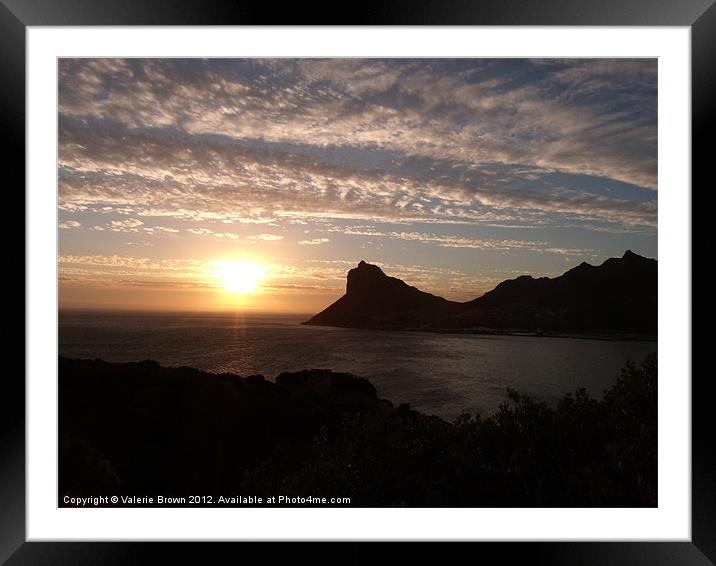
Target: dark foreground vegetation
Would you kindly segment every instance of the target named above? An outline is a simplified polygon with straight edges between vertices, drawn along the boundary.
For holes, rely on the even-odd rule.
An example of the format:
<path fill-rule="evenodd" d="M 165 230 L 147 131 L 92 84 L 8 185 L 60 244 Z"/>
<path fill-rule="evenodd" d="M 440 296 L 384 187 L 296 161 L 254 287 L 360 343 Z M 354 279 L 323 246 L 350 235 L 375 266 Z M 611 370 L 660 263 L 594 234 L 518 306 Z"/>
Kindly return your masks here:
<path fill-rule="evenodd" d="M 274 384 L 259 376 L 243 378 L 227 374 L 215 375 L 188 368 L 163 368 L 154 362 L 116 364 L 95 360 L 59 359 L 60 422 L 59 505 L 65 496 L 192 496 L 255 496 L 350 497 L 352 506 L 544 507 L 555 506 L 657 506 L 657 360 L 654 354 L 638 366 L 628 362 L 614 386 L 598 401 L 580 390 L 551 405 L 536 403 L 514 391 L 494 415 L 486 418 L 465 415 L 451 423 L 378 399 L 375 388 L 366 379 L 320 369 L 280 375 Z"/>

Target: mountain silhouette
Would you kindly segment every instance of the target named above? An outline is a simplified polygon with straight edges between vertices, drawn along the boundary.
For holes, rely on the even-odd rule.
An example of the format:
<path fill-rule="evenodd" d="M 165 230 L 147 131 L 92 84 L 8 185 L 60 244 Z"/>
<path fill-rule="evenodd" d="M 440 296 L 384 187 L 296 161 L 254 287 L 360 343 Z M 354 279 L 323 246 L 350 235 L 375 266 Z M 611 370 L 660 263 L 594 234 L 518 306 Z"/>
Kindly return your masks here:
<path fill-rule="evenodd" d="M 419 290 L 397 278 L 387 276 L 378 266 L 361 261 L 357 267 L 348 272 L 347 277 L 346 294 L 326 309 L 309 320 L 307 324 L 335 326 L 376 328 L 412 326 L 432 323 L 449 310 L 459 308 L 460 304 Z"/>
<path fill-rule="evenodd" d="M 657 261 L 628 251 L 620 258 L 610 258 L 597 267 L 585 262 L 555 278 L 534 278 L 528 275 L 505 281 L 480 297 L 464 303 L 451 301 L 422 291 L 397 278 L 388 276 L 377 266 L 362 261 L 348 272 L 346 294 L 304 324 L 361 328 L 451 331 L 482 330 L 567 332 L 657 334 Z"/>

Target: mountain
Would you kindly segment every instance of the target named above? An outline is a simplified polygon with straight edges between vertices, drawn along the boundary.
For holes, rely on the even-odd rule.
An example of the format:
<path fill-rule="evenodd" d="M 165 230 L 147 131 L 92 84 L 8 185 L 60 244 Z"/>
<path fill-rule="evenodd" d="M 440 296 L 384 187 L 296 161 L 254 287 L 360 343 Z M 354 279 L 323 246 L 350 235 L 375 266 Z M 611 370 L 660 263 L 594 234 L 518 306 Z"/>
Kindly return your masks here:
<path fill-rule="evenodd" d="M 465 303 L 454 302 L 419 290 L 396 278 L 387 276 L 379 267 L 362 261 L 348 272 L 346 294 L 304 324 L 363 328 L 428 330 L 474 330 L 576 332 L 608 334 L 657 334 L 657 260 L 640 256 L 629 250 L 620 258 L 611 258 L 596 267 L 585 262 L 555 278 L 534 278 L 528 275 L 505 281 L 480 297 Z"/>
<path fill-rule="evenodd" d="M 310 319 L 304 324 L 366 328 L 382 328 L 431 327 L 449 312 L 459 312 L 462 308 L 461 304 L 421 291 L 397 278 L 387 276 L 378 266 L 361 261 L 357 267 L 348 272 L 347 277 L 346 294 L 324 310 Z"/>

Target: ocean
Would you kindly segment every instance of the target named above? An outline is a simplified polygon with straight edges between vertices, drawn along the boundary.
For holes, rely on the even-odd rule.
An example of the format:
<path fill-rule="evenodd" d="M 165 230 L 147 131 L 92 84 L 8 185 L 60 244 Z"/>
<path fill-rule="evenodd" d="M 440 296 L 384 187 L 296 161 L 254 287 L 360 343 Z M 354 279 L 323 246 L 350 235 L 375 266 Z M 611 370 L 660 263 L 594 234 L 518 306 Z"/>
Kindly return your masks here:
<path fill-rule="evenodd" d="M 646 355 L 657 350 L 657 341 L 621 341 L 521 336 L 499 336 L 363 330 L 300 325 L 311 315 L 269 315 L 240 313 L 222 314 L 178 314 L 95 312 L 61 312 L 59 318 L 59 355 L 77 358 L 100 358 L 107 361 L 122 362 L 153 359 L 165 366 L 189 366 L 212 372 L 231 372 L 243 376 L 261 374 L 270 379 L 285 371 L 320 368 L 352 373 L 369 379 L 377 389 L 379 397 L 391 400 L 394 404 L 409 403 L 412 408 L 450 420 L 464 412 L 490 414 L 507 398 L 506 388 L 510 387 L 539 401 L 551 402 L 581 387 L 597 398 L 613 384 L 627 360 L 640 361 Z"/>

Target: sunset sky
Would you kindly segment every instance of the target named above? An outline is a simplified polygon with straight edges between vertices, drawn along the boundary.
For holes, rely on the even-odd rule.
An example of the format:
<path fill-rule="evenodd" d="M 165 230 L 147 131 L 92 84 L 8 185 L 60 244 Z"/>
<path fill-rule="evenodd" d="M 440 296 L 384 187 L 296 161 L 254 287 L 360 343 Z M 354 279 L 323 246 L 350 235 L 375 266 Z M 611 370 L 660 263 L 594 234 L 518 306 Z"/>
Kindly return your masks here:
<path fill-rule="evenodd" d="M 314 314 L 344 293 L 346 272 L 363 259 L 422 289 L 459 301 L 474 299 L 503 280 L 523 274 L 555 276 L 584 261 L 597 263 L 628 250 L 657 258 L 657 63 L 655 59 L 512 60 L 508 59 L 60 59 L 59 64 L 59 155 L 58 171 L 60 307 L 181 310 L 250 309 Z"/>

